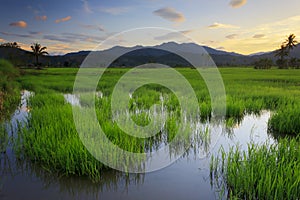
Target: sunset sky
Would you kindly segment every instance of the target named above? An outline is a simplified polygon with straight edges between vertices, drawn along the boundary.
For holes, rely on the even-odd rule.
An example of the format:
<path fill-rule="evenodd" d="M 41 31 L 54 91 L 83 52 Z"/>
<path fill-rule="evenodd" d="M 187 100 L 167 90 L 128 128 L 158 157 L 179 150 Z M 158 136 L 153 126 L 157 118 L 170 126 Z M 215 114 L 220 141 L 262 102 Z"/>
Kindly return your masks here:
<path fill-rule="evenodd" d="M 300 0 L 294 0 L 194 0 L 114 0 L 67 0 L 61 1 L 55 0 L 49 1 L 25 0 L 1 0 L 0 15 L 0 43 L 17 41 L 23 49 L 28 49 L 33 42 L 38 42 L 47 47 L 50 54 L 63 54 L 68 52 L 93 49 L 109 36 L 130 29 L 145 27 L 162 27 L 177 30 L 186 35 L 199 44 L 223 50 L 246 54 L 277 49 L 286 36 L 293 33 L 300 38 Z M 119 43 L 124 46 L 128 45 L 125 40 Z M 163 43 L 159 39 L 156 44 Z"/>

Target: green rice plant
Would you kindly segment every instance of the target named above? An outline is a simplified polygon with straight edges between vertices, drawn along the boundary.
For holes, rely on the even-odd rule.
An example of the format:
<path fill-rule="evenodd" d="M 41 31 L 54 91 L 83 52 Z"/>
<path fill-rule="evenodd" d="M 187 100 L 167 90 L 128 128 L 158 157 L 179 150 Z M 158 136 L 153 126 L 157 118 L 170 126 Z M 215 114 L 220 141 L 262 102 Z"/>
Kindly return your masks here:
<path fill-rule="evenodd" d="M 89 176 L 94 181 L 100 180 L 101 170 L 106 169 L 104 165 L 95 159 L 88 151 L 81 142 L 74 125 L 71 105 L 65 103 L 62 95 L 58 94 L 38 94 L 30 98 L 30 106 L 32 107 L 28 123 L 28 127 L 21 129 L 18 134 L 18 145 L 15 145 L 15 150 L 18 157 L 28 159 L 32 162 L 40 165 L 49 172 L 67 175 Z"/>
<path fill-rule="evenodd" d="M 96 181 L 100 180 L 102 172 L 109 169 L 109 168 L 94 158 L 82 143 L 76 129 L 74 124 L 71 105 L 66 103 L 62 94 L 53 92 L 51 93 L 39 93 L 30 98 L 28 104 L 31 109 L 29 114 L 28 125 L 19 131 L 17 140 L 14 148 L 18 158 L 23 159 L 27 159 L 31 162 L 41 165 L 44 169 L 50 173 L 56 173 L 68 176 L 72 175 L 81 176 L 87 176 Z M 155 147 L 159 147 L 163 139 L 161 133 L 148 139 L 139 138 L 131 136 L 123 132 L 113 120 L 110 110 L 110 102 L 108 97 L 103 98 L 96 98 L 96 114 L 103 131 L 111 142 L 123 149 L 132 152 L 145 152 L 154 150 Z M 167 119 L 166 126 L 162 131 L 168 135 L 168 140 L 173 138 L 176 134 L 175 129 L 176 129 L 177 117 Z M 149 115 L 143 112 L 139 115 L 134 115 L 134 111 L 132 117 L 139 125 L 146 125 L 149 121 Z M 113 151 L 110 151 L 112 161 L 116 161 L 118 157 L 115 156 Z M 135 127 L 125 127 L 130 131 L 135 131 Z M 88 124 L 84 124 L 90 131 L 92 127 Z M 97 145 L 97 140 L 94 144 Z M 89 137 L 93 137 L 91 134 Z"/>
<path fill-rule="evenodd" d="M 16 79 L 19 75 L 19 70 L 13 66 L 10 62 L 6 61 L 7 60 L 0 59 L 0 122 L 4 119 L 9 117 L 16 107 L 18 105 L 20 96 L 19 92 L 19 85 L 16 81 Z"/>
<path fill-rule="evenodd" d="M 243 199 L 299 199 L 300 193 L 300 155 L 299 136 L 298 138 L 288 139 L 282 139 L 276 144 L 271 145 L 265 144 L 261 146 L 250 144 L 249 143 L 247 151 L 241 151 L 238 146 L 234 148 L 233 146 L 224 156 L 222 153 L 222 157 L 218 157 L 219 162 L 212 158 L 210 169 L 211 171 L 211 178 L 221 186 L 225 186 L 228 194 L 228 198 L 232 199 L 236 198 Z"/>
<path fill-rule="evenodd" d="M 280 109 L 273 115 L 271 117 L 268 123 L 269 130 L 272 134 L 277 135 L 300 135 L 300 106 L 298 105 L 290 105 Z"/>

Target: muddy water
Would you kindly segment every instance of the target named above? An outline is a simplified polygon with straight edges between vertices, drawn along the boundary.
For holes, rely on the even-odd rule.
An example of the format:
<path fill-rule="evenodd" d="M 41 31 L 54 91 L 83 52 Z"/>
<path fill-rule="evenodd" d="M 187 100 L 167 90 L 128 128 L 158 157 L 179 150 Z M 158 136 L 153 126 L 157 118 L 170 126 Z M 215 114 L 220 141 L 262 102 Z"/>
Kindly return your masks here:
<path fill-rule="evenodd" d="M 205 158 L 199 152 L 196 145 L 192 148 L 182 157 L 170 166 L 155 172 L 143 174 L 130 174 L 129 176 L 112 170 L 104 173 L 102 180 L 96 184 L 85 178 L 75 177 L 69 177 L 69 178 L 50 175 L 38 166 L 31 166 L 28 162 L 16 160 L 10 146 L 5 154 L 1 154 L 0 161 L 0 199 L 216 199 L 219 195 L 210 184 L 209 169 L 210 156 L 217 153 L 219 148 L 223 146 L 225 150 L 232 146 L 239 145 L 241 149 L 246 149 L 249 142 L 261 144 L 267 141 L 270 143 L 276 142 L 267 134 L 267 122 L 270 116 L 270 112 L 266 111 L 262 111 L 260 115 L 246 115 L 240 124 L 232 128 L 227 128 L 220 130 L 220 126 L 213 124 L 204 124 L 212 131 L 223 132 L 216 142 L 208 141 L 208 144 L 213 145 Z M 16 124 L 18 120 L 26 126 L 26 117 L 30 116 L 30 108 L 27 107 L 26 100 L 32 93 L 25 91 L 22 96 L 22 104 L 12 117 L 11 122 L 12 125 L 7 127 L 11 136 L 16 134 Z M 65 95 L 66 101 L 75 104 L 79 104 L 75 98 Z M 198 126 L 204 126 L 202 123 Z"/>

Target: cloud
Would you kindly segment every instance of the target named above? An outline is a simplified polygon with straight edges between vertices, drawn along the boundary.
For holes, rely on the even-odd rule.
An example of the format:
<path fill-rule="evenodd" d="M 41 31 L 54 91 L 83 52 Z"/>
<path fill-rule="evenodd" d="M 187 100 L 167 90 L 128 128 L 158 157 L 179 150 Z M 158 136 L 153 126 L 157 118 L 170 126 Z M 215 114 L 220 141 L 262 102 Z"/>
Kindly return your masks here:
<path fill-rule="evenodd" d="M 32 35 L 41 35 L 42 33 L 43 32 L 33 31 L 29 31 L 29 34 Z"/>
<path fill-rule="evenodd" d="M 71 20 L 71 16 L 67 16 L 67 17 L 55 20 L 55 23 L 65 22 Z"/>
<path fill-rule="evenodd" d="M 27 23 L 24 21 L 20 21 L 16 22 L 13 22 L 8 25 L 18 27 L 22 28 L 26 28 L 27 27 Z"/>
<path fill-rule="evenodd" d="M 74 40 L 66 38 L 61 36 L 55 35 L 45 35 L 44 34 L 43 39 L 54 41 L 58 41 L 61 42 L 70 43 L 74 42 Z"/>
<path fill-rule="evenodd" d="M 229 39 L 234 39 L 239 35 L 235 34 L 229 34 L 231 35 L 227 35 L 226 38 Z"/>
<path fill-rule="evenodd" d="M 93 13 L 93 12 L 89 5 L 87 0 L 82 0 L 83 4 L 83 10 L 87 13 Z"/>
<path fill-rule="evenodd" d="M 127 12 L 131 9 L 128 7 L 111 7 L 109 8 L 100 8 L 100 11 L 103 12 L 113 15 L 119 15 Z"/>
<path fill-rule="evenodd" d="M 253 38 L 258 39 L 265 37 L 265 34 L 257 34 L 253 36 Z"/>
<path fill-rule="evenodd" d="M 17 34 L 13 33 L 3 32 L 2 31 L 0 32 L 2 35 L 11 36 L 19 37 L 26 38 L 32 38 L 32 35 L 24 34 Z"/>
<path fill-rule="evenodd" d="M 0 37 L 0 41 L 1 43 L 5 42 L 5 40 L 1 38 Z"/>
<path fill-rule="evenodd" d="M 206 41 L 202 42 L 202 44 L 209 46 L 216 45 L 220 43 L 217 41 L 211 40 Z"/>
<path fill-rule="evenodd" d="M 43 39 L 45 39 L 53 41 L 57 41 L 66 43 L 83 42 L 97 43 L 107 38 L 96 36 L 82 34 L 70 33 L 63 33 L 59 35 L 45 35 L 44 34 Z"/>
<path fill-rule="evenodd" d="M 40 11 L 42 10 L 35 8 L 33 8 L 35 7 L 28 5 L 30 6 L 25 7 L 28 9 L 36 15 L 42 12 Z"/>
<path fill-rule="evenodd" d="M 218 29 L 222 28 L 233 29 L 239 28 L 240 27 L 229 24 L 215 23 L 213 24 L 208 26 L 209 29 Z"/>
<path fill-rule="evenodd" d="M 164 7 L 166 8 L 162 8 L 154 11 L 153 14 L 154 14 L 163 18 L 170 21 L 175 22 L 181 22 L 185 21 L 185 19 L 184 15 L 180 13 L 173 8 L 169 7 Z"/>
<path fill-rule="evenodd" d="M 88 29 L 98 30 L 104 32 L 105 30 L 103 26 L 99 25 L 96 25 L 84 24 L 79 25 L 81 26 Z"/>
<path fill-rule="evenodd" d="M 46 21 L 47 20 L 47 16 L 45 15 L 41 16 L 36 16 L 35 19 L 39 21 Z"/>
<path fill-rule="evenodd" d="M 231 7 L 236 8 L 237 8 L 241 7 L 247 3 L 247 0 L 231 0 L 229 4 Z"/>
<path fill-rule="evenodd" d="M 154 37 L 155 40 L 166 40 L 177 39 L 175 38 L 180 39 L 185 39 L 182 35 L 182 34 L 185 35 L 190 33 L 194 31 L 192 30 L 185 30 L 183 31 L 175 32 L 171 32 L 164 35 Z"/>
<path fill-rule="evenodd" d="M 238 37 L 232 40 L 226 39 L 220 42 L 218 46 L 224 46 L 228 50 L 244 54 L 249 54 L 259 52 L 265 52 L 274 50 L 280 48 L 280 46 L 285 39 L 290 33 L 294 33 L 296 35 L 300 35 L 300 15 L 295 15 L 295 16 L 284 18 L 276 21 L 272 21 L 267 23 L 258 24 L 253 26 L 248 26 L 240 29 L 238 33 Z"/>

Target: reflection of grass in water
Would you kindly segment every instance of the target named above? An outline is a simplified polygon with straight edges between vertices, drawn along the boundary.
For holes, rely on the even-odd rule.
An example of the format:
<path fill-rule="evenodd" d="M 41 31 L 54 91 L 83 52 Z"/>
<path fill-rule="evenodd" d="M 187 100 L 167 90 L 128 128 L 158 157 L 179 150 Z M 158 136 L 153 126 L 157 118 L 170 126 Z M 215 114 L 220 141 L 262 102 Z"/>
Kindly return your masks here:
<path fill-rule="evenodd" d="M 227 153 L 221 150 L 221 157 L 212 157 L 210 167 L 211 178 L 216 186 L 221 189 L 223 187 L 227 188 L 229 198 L 250 199 L 298 199 L 300 195 L 300 152 L 299 137 L 297 138 L 280 140 L 278 144 L 270 145 L 266 144 L 259 146 L 249 143 L 247 151 L 241 151 L 238 147 L 232 148 Z"/>
<path fill-rule="evenodd" d="M 9 138 L 4 124 L 0 124 L 0 176 L 1 174 L 0 179 L 0 192 L 2 191 L 3 185 L 4 183 L 2 177 L 3 177 L 2 174 L 2 169 L 4 160 L 6 155 L 5 156 L 7 148 L 9 142 Z"/>
<path fill-rule="evenodd" d="M 47 173 L 47 170 L 29 160 L 25 159 L 26 160 L 17 160 L 16 164 L 19 171 L 16 173 L 23 175 L 37 178 L 41 180 L 45 189 L 54 187 L 58 189 L 61 193 L 66 194 L 73 199 L 97 199 L 101 198 L 101 193 L 109 188 L 109 190 L 113 191 L 117 191 L 119 189 L 128 190 L 129 186 L 133 183 L 137 185 L 142 185 L 144 181 L 144 174 L 129 174 L 118 172 L 114 170 L 107 171 L 106 173 L 101 175 L 101 180 L 95 182 L 87 177 L 80 177 L 80 178 L 75 175 L 71 175 L 67 177 L 62 177 L 61 173 Z M 16 174 L 12 174 L 10 175 L 15 176 Z"/>
<path fill-rule="evenodd" d="M 0 154 L 5 153 L 6 151 L 6 149 L 8 145 L 9 140 L 7 132 L 5 128 L 5 125 L 4 124 L 0 124 Z"/>

